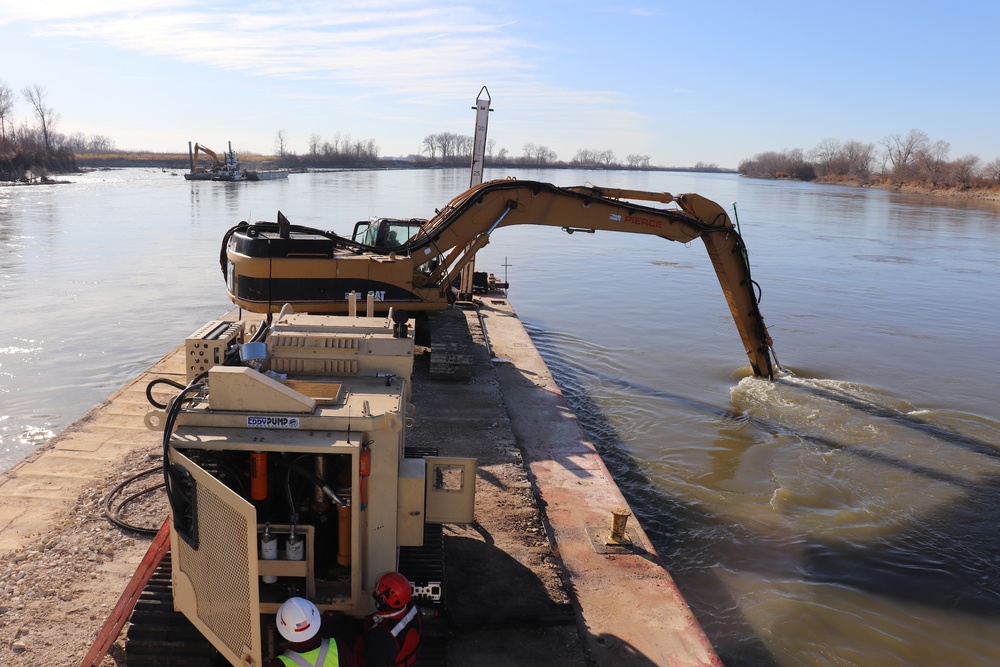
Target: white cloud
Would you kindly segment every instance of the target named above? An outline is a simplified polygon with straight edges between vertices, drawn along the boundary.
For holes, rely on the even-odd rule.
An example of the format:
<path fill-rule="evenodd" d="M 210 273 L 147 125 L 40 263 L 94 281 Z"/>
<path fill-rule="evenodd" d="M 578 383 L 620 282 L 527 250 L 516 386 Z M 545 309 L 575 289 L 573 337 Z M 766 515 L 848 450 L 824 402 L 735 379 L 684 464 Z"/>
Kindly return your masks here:
<path fill-rule="evenodd" d="M 65 2 L 45 2 L 16 14 L 33 39 L 47 38 L 78 47 L 101 47 L 158 63 L 186 63 L 204 71 L 270 79 L 282 84 L 268 87 L 272 98 L 289 101 L 282 113 L 297 118 L 321 108 L 340 109 L 341 122 L 354 122 L 355 132 L 383 135 L 391 131 L 386 125 L 388 115 L 404 115 L 410 126 L 430 124 L 421 115 L 446 128 L 456 117 L 440 118 L 440 108 L 462 109 L 483 83 L 502 98 L 500 106 L 510 127 L 519 127 L 535 141 L 555 145 L 562 135 L 563 154 L 578 142 L 593 143 L 580 136 L 596 132 L 634 135 L 646 118 L 630 111 L 635 97 L 610 89 L 580 90 L 564 82 L 576 75 L 582 62 L 565 58 L 565 48 L 550 40 L 537 38 L 546 30 L 519 5 L 500 3 L 486 8 L 450 0 L 337 2 L 333 3 L 295 2 L 204 3 L 162 0 L 139 4 L 123 0 L 88 8 Z M 367 105 L 368 130 L 356 118 L 344 119 L 345 109 Z M 7 0 L 0 0 L 0 7 L 15 6 Z M 272 108 L 262 99 L 259 107 Z"/>
<path fill-rule="evenodd" d="M 179 61 L 227 72 L 284 79 L 311 79 L 333 81 L 353 87 L 352 94 L 405 95 L 410 102 L 468 96 L 469 81 L 487 81 L 490 86 L 506 88 L 535 108 L 571 103 L 577 107 L 619 107 L 621 97 L 610 91 L 571 91 L 547 79 L 537 63 L 546 57 L 546 48 L 519 37 L 517 19 L 493 8 L 487 13 L 470 4 L 445 2 L 365 2 L 202 5 L 164 0 L 139 5 L 122 0 L 90 11 L 67 2 L 41 3 L 49 9 L 23 13 L 37 35 L 99 44 L 150 57 Z"/>
<path fill-rule="evenodd" d="M 515 69 L 525 68 L 524 60 L 518 54 L 530 51 L 532 47 L 499 30 L 510 22 L 494 22 L 470 8 L 442 6 L 378 11 L 366 3 L 361 11 L 345 11 L 342 6 L 317 8 L 306 12 L 294 7 L 280 11 L 248 14 L 241 11 L 209 12 L 191 8 L 174 12 L 156 8 L 88 16 L 82 13 L 67 21 L 63 16 L 35 27 L 39 35 L 97 42 L 144 55 L 182 60 L 225 70 L 272 76 L 309 76 L 342 78 L 364 81 L 377 70 L 390 66 L 402 68 L 405 75 L 439 76 L 484 68 L 499 57 Z M 461 32 L 455 32 L 455 25 L 462 26 Z"/>
<path fill-rule="evenodd" d="M 32 2 L 25 2 L 18 0 L 0 0 L 0 24 L 19 22 L 38 22 L 72 20 L 88 17 L 117 14 L 134 11 L 138 5 L 132 0 L 101 0 L 97 2 L 81 2 L 77 0 L 36 0 Z M 145 0 L 138 6 L 142 12 L 153 11 L 166 8 L 174 8 L 198 4 L 193 1 L 163 0 Z"/>

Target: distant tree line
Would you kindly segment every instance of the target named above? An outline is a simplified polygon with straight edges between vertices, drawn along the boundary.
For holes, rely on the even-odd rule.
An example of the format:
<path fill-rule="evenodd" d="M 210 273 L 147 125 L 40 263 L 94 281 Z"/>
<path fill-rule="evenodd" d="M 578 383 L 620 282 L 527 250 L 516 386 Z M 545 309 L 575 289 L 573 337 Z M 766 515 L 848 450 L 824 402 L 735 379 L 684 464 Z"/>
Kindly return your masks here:
<path fill-rule="evenodd" d="M 529 142 L 523 145 L 520 156 L 513 155 L 505 148 L 496 149 L 495 139 L 488 139 L 486 145 L 487 163 L 494 165 L 552 166 L 564 166 L 606 168 L 618 168 L 626 166 L 630 168 L 651 168 L 649 155 L 629 154 L 624 164 L 619 162 L 612 150 L 604 150 L 580 149 L 570 162 L 559 161 L 557 153 L 549 147 Z M 445 164 L 471 163 L 474 140 L 472 136 L 460 135 L 448 132 L 428 134 L 422 141 L 421 157 L 433 162 Z M 704 168 L 716 168 L 716 164 L 710 166 L 702 164 Z"/>
<path fill-rule="evenodd" d="M 22 88 L 21 95 L 30 111 L 26 119 L 16 122 L 13 114 L 17 96 L 9 86 L 0 80 L 0 180 L 21 180 L 46 177 L 49 171 L 76 171 L 76 156 L 119 156 L 122 152 L 111 138 L 100 134 L 87 135 L 81 132 L 66 135 L 57 131 L 58 115 L 47 102 L 47 90 L 36 84 Z M 356 140 L 339 132 L 327 140 L 318 134 L 310 134 L 306 153 L 299 155 L 290 149 L 287 131 L 278 130 L 274 144 L 275 163 L 288 167 L 362 167 L 385 166 L 386 160 L 380 156 L 381 149 L 374 139 Z M 650 155 L 632 153 L 621 162 L 612 150 L 579 149 L 570 161 L 560 161 L 556 152 L 547 146 L 525 143 L 519 155 L 514 155 L 506 148 L 497 149 L 495 139 L 488 139 L 486 146 L 487 164 L 516 166 L 650 169 Z M 423 140 L 417 162 L 446 166 L 470 164 L 474 145 L 473 137 L 449 132 L 428 134 Z M 721 171 L 717 165 L 700 162 L 692 169 L 700 171 Z"/>
<path fill-rule="evenodd" d="M 916 184 L 935 189 L 963 189 L 1000 186 L 1000 157 L 986 164 L 976 155 L 968 155 L 953 159 L 949 158 L 950 144 L 942 140 L 932 141 L 925 132 L 913 128 L 907 135 L 893 134 L 885 137 L 877 144 L 854 141 L 843 142 L 830 138 L 823 140 L 809 152 L 797 149 L 761 153 L 740 163 L 738 171 L 743 175 L 756 178 L 861 182 L 865 184 L 880 182 L 895 184 Z"/>
<path fill-rule="evenodd" d="M 313 134 L 309 136 L 307 153 L 300 157 L 300 162 L 305 166 L 320 164 L 328 164 L 369 166 L 377 164 L 380 158 L 380 148 L 374 139 L 354 140 L 349 135 L 343 136 L 338 132 L 331 139 L 325 140 L 318 134 Z M 276 142 L 276 153 L 280 158 L 288 155 L 287 150 Z M 279 141 L 283 133 L 279 132 Z"/>

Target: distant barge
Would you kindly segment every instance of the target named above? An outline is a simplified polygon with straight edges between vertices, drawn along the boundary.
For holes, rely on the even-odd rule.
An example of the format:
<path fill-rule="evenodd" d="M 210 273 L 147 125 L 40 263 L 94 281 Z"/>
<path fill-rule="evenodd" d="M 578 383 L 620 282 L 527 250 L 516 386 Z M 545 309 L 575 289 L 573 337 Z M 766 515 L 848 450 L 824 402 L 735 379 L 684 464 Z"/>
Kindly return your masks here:
<path fill-rule="evenodd" d="M 272 171 L 259 171 L 243 169 L 240 165 L 238 159 L 229 142 L 229 150 L 221 157 L 213 151 L 197 143 L 193 145 L 189 141 L 189 157 L 190 171 L 183 176 L 187 180 L 224 181 L 229 182 L 274 180 L 287 179 L 289 172 L 280 170 Z M 204 153 L 212 159 L 212 164 L 208 167 L 199 166 L 198 153 Z"/>

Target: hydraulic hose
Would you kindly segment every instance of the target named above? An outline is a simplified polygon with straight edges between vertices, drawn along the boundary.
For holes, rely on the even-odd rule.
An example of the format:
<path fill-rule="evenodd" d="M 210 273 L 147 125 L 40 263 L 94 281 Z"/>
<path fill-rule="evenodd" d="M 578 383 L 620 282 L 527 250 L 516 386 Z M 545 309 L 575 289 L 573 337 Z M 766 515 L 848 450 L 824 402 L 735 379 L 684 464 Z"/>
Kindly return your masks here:
<path fill-rule="evenodd" d="M 338 497 L 334 491 L 328 486 L 326 482 L 311 471 L 304 467 L 280 457 L 275 457 L 275 462 L 289 470 L 309 480 L 338 506 L 346 506 L 346 503 Z"/>
<path fill-rule="evenodd" d="M 162 440 L 164 485 L 169 503 L 176 519 L 181 516 L 179 503 L 174 486 L 176 481 L 174 478 L 176 474 L 171 467 L 169 461 L 169 451 L 170 439 L 178 416 L 189 394 L 203 389 L 202 383 L 208 377 L 208 372 L 206 371 L 197 375 L 177 396 L 171 404 L 165 417 L 163 441 Z"/>

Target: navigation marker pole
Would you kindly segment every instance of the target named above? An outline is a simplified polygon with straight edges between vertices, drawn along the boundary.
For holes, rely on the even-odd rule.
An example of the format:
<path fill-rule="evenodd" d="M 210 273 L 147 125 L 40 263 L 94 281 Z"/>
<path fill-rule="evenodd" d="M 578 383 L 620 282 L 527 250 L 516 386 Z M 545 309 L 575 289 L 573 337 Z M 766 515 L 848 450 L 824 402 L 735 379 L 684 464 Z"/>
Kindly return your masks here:
<path fill-rule="evenodd" d="M 470 188 L 483 183 L 484 158 L 486 147 L 488 117 L 490 110 L 491 99 L 486 86 L 483 86 L 476 101 L 476 106 L 471 107 L 477 111 L 471 169 Z M 485 99 L 482 98 L 485 92 Z"/>
<path fill-rule="evenodd" d="M 491 99 L 487 87 L 483 86 L 477 98 L 476 105 L 471 108 L 476 110 L 476 123 L 472 156 L 470 183 L 469 188 L 477 186 L 483 182 L 484 163 L 487 135 L 488 117 L 490 110 Z M 473 279 L 475 268 L 475 257 L 472 257 L 463 269 L 460 275 L 459 300 L 471 300 L 473 293 Z"/>

